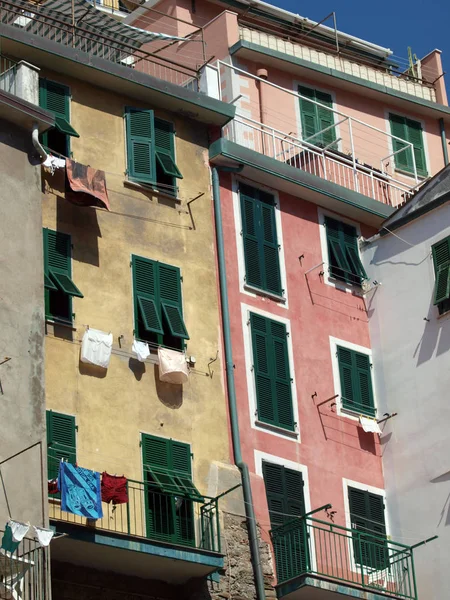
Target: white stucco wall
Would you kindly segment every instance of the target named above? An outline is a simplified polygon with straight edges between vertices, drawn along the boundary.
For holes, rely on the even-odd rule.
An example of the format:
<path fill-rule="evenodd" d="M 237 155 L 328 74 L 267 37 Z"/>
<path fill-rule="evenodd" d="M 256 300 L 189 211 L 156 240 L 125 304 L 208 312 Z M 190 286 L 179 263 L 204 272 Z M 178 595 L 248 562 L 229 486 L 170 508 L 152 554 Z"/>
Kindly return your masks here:
<path fill-rule="evenodd" d="M 393 540 L 410 545 L 437 534 L 439 539 L 415 550 L 416 576 L 420 600 L 435 600 L 449 597 L 450 583 L 450 313 L 439 318 L 437 307 L 433 306 L 434 276 L 431 245 L 450 234 L 450 205 L 446 204 L 395 231 L 405 242 L 390 233 L 362 250 L 363 261 L 370 278 L 382 284 L 366 295 L 374 363 L 373 371 L 381 405 L 380 412 L 399 412 L 397 416 L 385 423 L 382 439 L 387 505 Z"/>

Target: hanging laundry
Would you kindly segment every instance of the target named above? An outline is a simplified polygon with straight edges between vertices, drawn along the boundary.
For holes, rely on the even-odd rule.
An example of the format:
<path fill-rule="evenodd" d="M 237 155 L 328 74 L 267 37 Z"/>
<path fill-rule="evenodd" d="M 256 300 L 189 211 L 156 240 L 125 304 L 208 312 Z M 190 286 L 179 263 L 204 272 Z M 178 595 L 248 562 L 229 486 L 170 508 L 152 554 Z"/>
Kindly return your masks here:
<path fill-rule="evenodd" d="M 114 476 L 104 472 L 102 474 L 101 489 L 102 501 L 106 503 L 112 503 L 113 505 L 125 503 L 128 503 L 128 497 L 127 478 L 123 476 Z"/>
<path fill-rule="evenodd" d="M 58 493 L 59 493 L 58 484 L 58 480 L 56 479 L 50 479 L 52 480 L 48 480 L 48 494 L 50 495 L 54 495 Z"/>
<path fill-rule="evenodd" d="M 185 355 L 184 353 L 173 350 L 165 349 L 166 348 L 158 348 L 159 368 L 159 378 L 161 381 L 175 384 L 182 384 L 187 382 L 188 380 L 189 371 Z"/>
<path fill-rule="evenodd" d="M 134 340 L 133 343 L 132 347 L 132 351 L 137 354 L 137 359 L 142 362 L 144 362 L 150 355 L 149 347 L 147 343 L 136 340 Z"/>
<path fill-rule="evenodd" d="M 58 158 L 50 154 L 48 154 L 43 164 L 43 166 L 50 170 L 51 174 L 54 175 L 55 171 L 58 169 L 64 169 L 66 166 L 66 160 L 64 159 Z"/>
<path fill-rule="evenodd" d="M 35 539 L 37 539 L 40 545 L 40 546 L 47 547 L 49 544 L 54 534 L 54 531 L 50 529 L 45 529 L 37 526 L 33 526 L 34 531 L 35 535 Z"/>
<path fill-rule="evenodd" d="M 14 552 L 17 548 L 27 533 L 30 527 L 30 523 L 24 523 L 16 521 L 10 519 L 6 525 L 4 534 L 1 545 L 1 548 L 9 552 Z"/>
<path fill-rule="evenodd" d="M 365 417 L 361 415 L 359 418 L 360 423 L 362 427 L 365 432 L 370 432 L 380 434 L 382 433 L 381 429 L 379 425 L 375 419 L 371 418 Z"/>
<path fill-rule="evenodd" d="M 101 519 L 103 515 L 101 501 L 101 495 L 100 474 L 90 470 L 75 466 L 69 463 L 61 461 L 60 465 L 59 478 L 59 487 L 61 491 L 61 510 L 91 519 Z"/>
<path fill-rule="evenodd" d="M 93 364 L 106 369 L 109 365 L 112 350 L 113 338 L 112 332 L 109 334 L 99 330 L 88 328 L 83 335 L 81 350 L 81 362 Z"/>
<path fill-rule="evenodd" d="M 70 202 L 79 206 L 96 206 L 110 210 L 109 200 L 106 185 L 105 172 L 82 164 L 68 158 L 65 163 L 68 188 L 66 198 Z"/>

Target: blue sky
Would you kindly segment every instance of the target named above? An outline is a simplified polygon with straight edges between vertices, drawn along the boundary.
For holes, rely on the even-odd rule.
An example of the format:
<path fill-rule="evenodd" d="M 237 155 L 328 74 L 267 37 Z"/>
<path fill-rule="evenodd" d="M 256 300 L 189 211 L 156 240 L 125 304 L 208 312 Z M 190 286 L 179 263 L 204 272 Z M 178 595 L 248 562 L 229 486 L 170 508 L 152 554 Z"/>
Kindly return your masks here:
<path fill-rule="evenodd" d="M 332 11 L 336 12 L 338 29 L 345 32 L 390 49 L 400 58 L 407 59 L 409 45 L 419 59 L 435 48 L 442 50 L 443 69 L 447 71 L 446 80 L 447 92 L 450 93 L 450 0 L 427 0 L 423 2 L 416 0 L 391 0 L 387 4 L 372 3 L 350 0 L 318 0 L 313 3 L 302 3 L 292 0 L 265 0 L 280 7 L 308 18 L 319 21 Z M 330 20 L 324 24 L 332 26 L 332 21 Z"/>

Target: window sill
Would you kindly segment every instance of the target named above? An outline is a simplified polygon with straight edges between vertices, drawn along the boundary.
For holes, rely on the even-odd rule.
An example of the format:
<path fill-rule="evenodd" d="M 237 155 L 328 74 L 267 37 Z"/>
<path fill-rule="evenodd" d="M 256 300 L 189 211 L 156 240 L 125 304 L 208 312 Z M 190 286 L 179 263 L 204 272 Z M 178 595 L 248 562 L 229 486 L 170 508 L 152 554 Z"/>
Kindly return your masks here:
<path fill-rule="evenodd" d="M 129 187 L 138 190 L 150 192 L 154 195 L 165 198 L 169 199 L 180 204 L 181 200 L 177 194 L 170 194 L 166 192 L 160 190 L 156 187 L 151 184 L 140 183 L 125 178 L 124 183 L 125 187 Z"/>
<path fill-rule="evenodd" d="M 376 411 L 375 414 L 369 414 L 363 411 L 359 411 L 348 408 L 341 405 L 341 415 L 343 416 L 355 418 L 359 420 L 360 415 L 361 416 L 372 419 L 376 419 Z"/>
<path fill-rule="evenodd" d="M 330 275 L 327 275 L 327 280 L 330 285 L 332 285 L 338 289 L 348 292 L 361 297 L 363 296 L 363 289 L 361 285 L 356 284 L 348 283 L 344 280 L 334 277 Z"/>
<path fill-rule="evenodd" d="M 394 171 L 399 174 L 405 176 L 412 178 L 410 179 L 415 179 L 414 177 L 414 173 L 412 172 L 406 171 L 401 169 L 395 168 Z M 428 178 L 430 176 L 427 174 L 421 174 L 417 173 L 417 177 L 419 181 L 422 181 Z"/>
<path fill-rule="evenodd" d="M 245 290 L 256 294 L 262 296 L 267 297 L 277 302 L 282 303 L 286 303 L 286 297 L 275 294 L 247 284 L 244 284 L 244 288 Z"/>
<path fill-rule="evenodd" d="M 283 428 L 263 422 L 259 420 L 255 420 L 255 425 L 259 428 L 268 430 L 279 434 L 295 440 L 298 439 L 299 435 L 298 431 L 293 431 L 287 430 Z"/>
<path fill-rule="evenodd" d="M 61 320 L 54 319 L 52 318 L 47 317 L 45 318 L 45 322 L 46 326 L 48 324 L 54 326 L 59 326 L 64 327 L 73 331 L 76 331 L 77 329 L 73 324 L 73 323 Z"/>

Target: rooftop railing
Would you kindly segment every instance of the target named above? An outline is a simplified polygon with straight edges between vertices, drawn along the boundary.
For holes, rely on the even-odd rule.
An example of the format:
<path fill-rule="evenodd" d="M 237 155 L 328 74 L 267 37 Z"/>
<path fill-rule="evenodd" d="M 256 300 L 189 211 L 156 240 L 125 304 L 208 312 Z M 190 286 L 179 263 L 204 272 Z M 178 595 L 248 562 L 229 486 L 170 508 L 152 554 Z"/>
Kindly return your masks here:
<path fill-rule="evenodd" d="M 330 580 L 386 595 L 392 597 L 413 600 L 417 600 L 417 592 L 412 548 L 390 540 L 387 536 L 373 534 L 361 529 L 349 529 L 305 515 L 290 521 L 277 528 L 272 529 L 271 536 L 275 554 L 278 585 L 303 575 L 313 575 Z"/>
<path fill-rule="evenodd" d="M 35 540 L 24 538 L 13 553 L 0 548 L 0 598 L 8 600 L 47 600 L 49 596 L 49 553 L 48 548 L 41 547 Z M 5 531 L 0 531 L 0 536 L 3 537 Z"/>
<path fill-rule="evenodd" d="M 202 497 L 179 493 L 163 493 L 154 484 L 132 480 L 128 480 L 128 503 L 117 504 L 103 503 L 103 518 L 95 521 L 61 510 L 60 499 L 49 497 L 49 518 L 79 525 L 95 527 L 97 529 L 142 538 L 165 542 L 186 547 L 202 549 L 217 552 L 221 552 L 218 498 Z"/>

